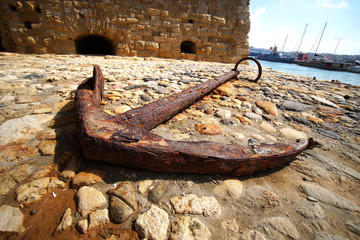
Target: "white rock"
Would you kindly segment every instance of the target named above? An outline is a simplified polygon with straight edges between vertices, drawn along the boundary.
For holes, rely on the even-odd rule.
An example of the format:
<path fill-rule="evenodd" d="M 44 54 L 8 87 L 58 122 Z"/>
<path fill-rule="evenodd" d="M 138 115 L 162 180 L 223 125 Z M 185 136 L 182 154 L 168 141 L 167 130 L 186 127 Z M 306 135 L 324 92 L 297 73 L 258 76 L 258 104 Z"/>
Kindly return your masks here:
<path fill-rule="evenodd" d="M 329 233 L 325 232 L 317 232 L 315 235 L 315 236 L 314 240 L 349 240 L 348 238 L 340 237 L 342 236 L 333 235 Z"/>
<path fill-rule="evenodd" d="M 312 99 L 318 102 L 323 104 L 324 105 L 331 106 L 329 107 L 340 108 L 337 105 L 332 102 L 327 100 L 323 98 L 321 98 L 313 95 L 309 97 L 313 98 Z"/>
<path fill-rule="evenodd" d="M 89 214 L 89 228 L 93 228 L 100 225 L 103 225 L 109 222 L 109 218 L 108 209 L 99 209 L 94 211 Z"/>
<path fill-rule="evenodd" d="M 79 232 L 84 234 L 85 233 L 87 232 L 88 228 L 88 220 L 86 219 L 81 219 L 83 220 L 79 220 L 78 224 L 77 222 L 76 228 Z"/>
<path fill-rule="evenodd" d="M 24 216 L 20 210 L 18 208 L 12 207 L 8 205 L 4 205 L 0 207 L 0 232 L 23 232 L 25 229 L 22 224 L 23 224 L 23 220 Z"/>
<path fill-rule="evenodd" d="M 201 221 L 196 218 L 195 218 L 188 216 L 181 216 L 171 224 L 171 233 L 169 239 L 172 240 L 205 240 L 210 239 L 211 235 L 211 233 L 208 229 Z"/>
<path fill-rule="evenodd" d="M 258 231 L 262 232 L 262 233 L 265 237 L 265 239 L 291 239 L 296 240 L 300 239 L 300 235 L 296 228 L 295 227 L 287 218 L 279 217 L 272 217 L 263 220 L 259 223 L 257 228 L 255 229 Z"/>
<path fill-rule="evenodd" d="M 152 205 L 148 211 L 140 215 L 137 219 L 135 223 L 135 228 L 137 232 L 141 238 L 147 238 L 153 240 L 165 240 L 166 238 L 168 227 L 170 222 L 168 216 L 168 215 L 165 211 L 154 205 Z"/>
<path fill-rule="evenodd" d="M 303 138 L 307 138 L 307 135 L 305 133 L 301 132 L 289 127 L 285 127 L 285 128 L 280 129 L 280 133 L 284 135 L 286 137 L 293 140 L 297 140 Z"/>
<path fill-rule="evenodd" d="M 63 231 L 67 229 L 71 226 L 73 221 L 72 217 L 72 213 L 70 208 L 68 208 L 65 212 L 60 223 L 57 228 L 56 231 Z"/>
<path fill-rule="evenodd" d="M 224 109 L 219 109 L 215 112 L 215 116 L 221 118 L 231 118 L 232 114 L 230 110 Z"/>
<path fill-rule="evenodd" d="M 266 239 L 260 232 L 253 230 L 248 230 L 244 232 L 241 237 L 241 240 L 266 240 Z"/>
<path fill-rule="evenodd" d="M 319 186 L 313 185 L 315 184 L 302 183 L 300 186 L 306 195 L 313 197 L 324 203 L 326 203 L 338 208 L 350 210 L 360 212 L 360 208 L 357 205 L 350 201 L 331 191 L 326 189 Z"/>
<path fill-rule="evenodd" d="M 40 199 L 42 195 L 46 194 L 47 192 L 47 188 L 51 178 L 50 177 L 46 177 L 44 178 L 38 179 L 32 182 L 21 185 L 16 189 L 17 201 L 18 201 L 22 203 L 28 203 L 36 201 Z"/>
<path fill-rule="evenodd" d="M 231 134 L 233 137 L 239 140 L 241 140 L 245 138 L 245 135 L 242 134 L 237 132 L 235 132 Z"/>
<path fill-rule="evenodd" d="M 29 115 L 22 117 L 14 119 L 9 120 L 3 123 L 0 127 L 0 145 L 5 145 L 11 143 L 11 142 L 26 141 L 35 137 L 37 133 L 43 130 L 42 125 L 52 119 L 51 115 L 42 114 L 40 115 Z"/>
<path fill-rule="evenodd" d="M 221 184 L 217 186 L 214 188 L 214 192 L 223 196 L 229 195 L 231 197 L 235 199 L 237 199 L 241 197 L 243 188 L 242 182 L 236 179 L 229 179 L 227 180 L 226 180 Z"/>
<path fill-rule="evenodd" d="M 142 181 L 139 183 L 138 190 L 141 195 L 144 195 L 151 185 L 152 185 L 153 181 L 151 180 L 146 180 Z"/>
<path fill-rule="evenodd" d="M 94 188 L 86 186 L 84 186 L 79 189 L 77 193 L 78 205 L 78 211 L 83 217 L 87 216 L 90 212 L 99 208 L 105 207 L 107 205 L 107 201 L 103 194 L 99 191 Z"/>
<path fill-rule="evenodd" d="M 176 197 L 171 198 L 170 201 L 175 210 L 176 213 L 181 214 L 186 213 L 190 214 L 194 214 L 208 216 L 212 216 L 217 217 L 221 215 L 221 208 L 217 200 L 212 196 L 205 196 L 200 198 L 196 195 L 194 194 L 190 194 L 188 195 Z"/>

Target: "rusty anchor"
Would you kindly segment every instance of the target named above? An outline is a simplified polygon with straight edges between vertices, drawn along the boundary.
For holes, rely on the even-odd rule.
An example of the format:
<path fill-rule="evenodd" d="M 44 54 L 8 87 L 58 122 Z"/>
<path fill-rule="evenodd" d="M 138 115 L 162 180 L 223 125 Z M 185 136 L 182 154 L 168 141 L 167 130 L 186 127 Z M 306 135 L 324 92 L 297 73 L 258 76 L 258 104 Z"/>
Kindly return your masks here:
<path fill-rule="evenodd" d="M 266 144 L 246 146 L 216 143 L 204 141 L 199 142 L 189 141 L 176 141 L 165 139 L 148 131 L 181 112 L 216 88 L 239 74 L 237 68 L 240 62 L 247 60 L 255 61 L 259 70 L 258 75 L 254 82 L 258 81 L 261 75 L 261 65 L 254 58 L 243 58 L 238 61 L 233 69 L 227 73 L 176 94 L 158 100 L 118 115 L 110 115 L 103 111 L 100 107 L 104 89 L 104 78 L 98 65 L 94 65 L 93 77 L 87 79 L 80 84 L 76 92 L 75 101 L 75 107 L 79 129 L 79 140 L 84 154 L 87 159 L 111 163 L 133 168 L 138 168 L 162 172 L 176 173 L 225 174 L 237 176 L 249 174 L 281 165 L 292 160 L 301 152 L 311 145 L 309 139 L 301 139 L 294 143 L 288 144 Z"/>

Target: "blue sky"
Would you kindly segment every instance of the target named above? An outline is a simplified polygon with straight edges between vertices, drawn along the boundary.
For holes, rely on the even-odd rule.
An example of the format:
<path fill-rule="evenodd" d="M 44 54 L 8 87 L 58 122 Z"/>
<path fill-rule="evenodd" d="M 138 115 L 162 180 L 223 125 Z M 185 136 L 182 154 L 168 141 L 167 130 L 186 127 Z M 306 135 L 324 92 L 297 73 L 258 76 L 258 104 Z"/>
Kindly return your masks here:
<path fill-rule="evenodd" d="M 284 51 L 290 51 L 297 50 L 296 44 L 300 41 L 301 36 L 307 23 L 308 25 L 300 50 L 304 52 L 309 52 L 320 34 L 326 22 L 328 23 L 317 53 L 334 53 L 338 42 L 339 44 L 335 54 L 360 54 L 360 0 L 250 0 L 250 7 L 251 29 L 249 35 L 250 46 L 267 48 L 276 45 L 280 51 L 284 44 L 286 36 L 288 35 Z M 314 45 L 312 53 L 316 48 L 316 44 Z"/>

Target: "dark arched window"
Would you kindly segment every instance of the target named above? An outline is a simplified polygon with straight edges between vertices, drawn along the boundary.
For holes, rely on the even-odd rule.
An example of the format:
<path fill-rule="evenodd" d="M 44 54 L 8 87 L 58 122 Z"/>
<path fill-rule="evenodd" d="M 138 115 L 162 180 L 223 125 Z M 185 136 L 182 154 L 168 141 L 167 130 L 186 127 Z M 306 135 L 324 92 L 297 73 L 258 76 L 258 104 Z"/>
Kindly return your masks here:
<path fill-rule="evenodd" d="M 116 54 L 113 42 L 110 40 L 104 37 L 97 35 L 86 35 L 75 40 L 76 53 L 78 54 L 103 55 L 114 55 Z"/>
<path fill-rule="evenodd" d="M 180 46 L 181 52 L 182 53 L 195 54 L 196 52 L 196 44 L 194 42 L 190 41 L 183 41 Z"/>
<path fill-rule="evenodd" d="M 5 49 L 2 45 L 1 32 L 0 35 L 0 52 L 6 51 L 5 50 Z"/>

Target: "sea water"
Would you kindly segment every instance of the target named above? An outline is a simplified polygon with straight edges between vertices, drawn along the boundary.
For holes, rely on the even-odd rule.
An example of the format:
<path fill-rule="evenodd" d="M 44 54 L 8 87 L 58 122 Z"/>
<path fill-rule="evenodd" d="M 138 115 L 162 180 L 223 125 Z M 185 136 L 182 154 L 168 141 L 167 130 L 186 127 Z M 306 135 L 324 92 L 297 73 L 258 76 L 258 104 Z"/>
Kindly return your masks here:
<path fill-rule="evenodd" d="M 285 72 L 296 75 L 300 75 L 310 77 L 318 79 L 333 80 L 337 80 L 343 83 L 345 83 L 360 86 L 360 73 L 356 73 L 337 71 L 326 70 L 320 69 L 301 66 L 294 64 L 276 62 L 264 61 L 259 61 L 263 67 L 271 68 L 278 71 Z M 256 65 L 251 61 L 250 61 L 251 65 Z"/>

